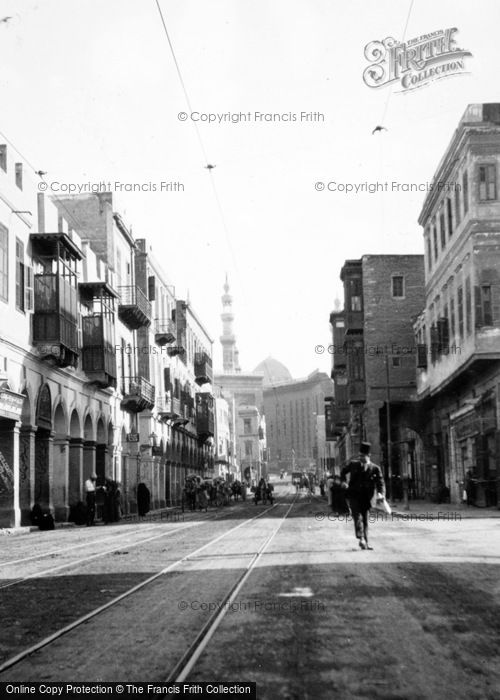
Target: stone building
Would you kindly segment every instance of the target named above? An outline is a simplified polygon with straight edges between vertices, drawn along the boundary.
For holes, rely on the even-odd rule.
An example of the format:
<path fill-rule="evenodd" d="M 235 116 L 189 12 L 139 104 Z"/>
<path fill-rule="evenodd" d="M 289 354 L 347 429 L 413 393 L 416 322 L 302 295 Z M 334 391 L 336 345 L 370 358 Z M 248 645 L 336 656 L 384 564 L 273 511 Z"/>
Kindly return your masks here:
<path fill-rule="evenodd" d="M 236 338 L 233 328 L 234 316 L 229 284 L 226 276 L 222 301 L 223 310 L 221 316 L 223 327 L 223 333 L 220 339 L 223 350 L 223 371 L 215 375 L 214 382 L 225 397 L 229 400 L 234 400 L 236 425 L 234 432 L 237 452 L 236 457 L 241 469 L 242 475 L 247 481 L 257 480 L 262 474 L 266 473 L 266 456 L 264 408 L 263 403 L 263 375 L 250 372 L 242 372 L 239 363 L 239 355 L 236 344 Z"/>
<path fill-rule="evenodd" d="M 344 311 L 331 314 L 333 337 L 332 355 L 337 413 L 334 423 L 336 427 L 339 460 L 341 464 L 358 452 L 360 441 L 371 441 L 373 461 L 384 466 L 389 483 L 394 476 L 396 491 L 400 479 L 407 477 L 421 489 L 423 467 L 422 444 L 416 429 L 418 422 L 416 415 L 416 346 L 414 341 L 413 320 L 420 312 L 424 298 L 424 263 L 422 255 L 366 255 L 358 260 L 346 260 L 340 275 L 344 285 Z"/>
<path fill-rule="evenodd" d="M 424 234 L 425 252 L 425 306 L 415 325 L 415 334 L 419 349 L 417 385 L 422 417 L 422 430 L 426 459 L 426 487 L 429 495 L 436 497 L 450 496 L 453 503 L 462 500 L 465 485 L 470 484 L 470 500 L 479 506 L 498 505 L 500 440 L 498 411 L 500 386 L 500 202 L 499 195 L 500 139 L 500 104 L 474 104 L 468 106 L 434 174 L 434 188 L 426 197 L 419 219 Z"/>
<path fill-rule="evenodd" d="M 69 519 L 71 507 L 84 500 L 83 483 L 94 470 L 101 485 L 107 478 L 120 482 L 123 512 L 135 512 L 138 483 L 145 483 L 150 490 L 152 508 L 180 500 L 183 478 L 188 471 L 208 475 L 212 474 L 214 422 L 213 397 L 209 390 L 211 379 L 211 340 L 189 304 L 176 298 L 172 288 L 155 270 L 144 241 L 136 241 L 118 213 L 114 212 L 110 193 L 51 199 L 36 191 L 35 184 L 23 179 L 22 163 L 15 163 L 6 145 L 0 144 L 0 439 L 0 526 L 28 525 L 30 511 L 35 502 L 61 520 Z"/>
<path fill-rule="evenodd" d="M 317 370 L 304 379 L 292 380 L 268 386 L 264 390 L 264 410 L 266 418 L 267 440 L 269 455 L 269 468 L 276 472 L 282 469 L 312 472 L 322 471 L 327 457 L 323 434 L 323 423 L 320 417 L 324 415 L 324 399 L 332 394 L 332 380 L 324 373 Z"/>

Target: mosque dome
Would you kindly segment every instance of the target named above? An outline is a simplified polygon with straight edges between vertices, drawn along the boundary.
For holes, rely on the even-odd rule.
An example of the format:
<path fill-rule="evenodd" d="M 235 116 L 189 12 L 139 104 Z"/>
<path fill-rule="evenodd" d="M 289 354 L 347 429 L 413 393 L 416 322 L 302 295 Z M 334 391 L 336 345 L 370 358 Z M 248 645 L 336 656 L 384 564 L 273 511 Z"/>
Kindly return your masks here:
<path fill-rule="evenodd" d="M 292 380 L 293 378 L 287 367 L 279 361 L 270 356 L 262 361 L 254 370 L 254 374 L 260 374 L 264 375 L 263 384 L 264 387 Z"/>

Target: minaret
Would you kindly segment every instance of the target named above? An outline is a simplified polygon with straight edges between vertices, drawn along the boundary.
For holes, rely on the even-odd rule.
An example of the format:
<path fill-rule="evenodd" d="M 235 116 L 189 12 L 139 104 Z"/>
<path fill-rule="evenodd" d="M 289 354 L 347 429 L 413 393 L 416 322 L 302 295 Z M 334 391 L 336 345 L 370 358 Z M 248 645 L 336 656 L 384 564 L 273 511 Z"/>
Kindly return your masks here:
<path fill-rule="evenodd" d="M 236 348 L 236 340 L 233 331 L 233 327 L 234 315 L 232 309 L 232 297 L 229 293 L 229 285 L 227 275 L 224 286 L 224 294 L 221 298 L 223 307 L 223 311 L 221 317 L 223 324 L 223 333 L 220 339 L 223 350 L 223 373 L 234 373 L 240 371 L 238 357 L 238 352 Z"/>

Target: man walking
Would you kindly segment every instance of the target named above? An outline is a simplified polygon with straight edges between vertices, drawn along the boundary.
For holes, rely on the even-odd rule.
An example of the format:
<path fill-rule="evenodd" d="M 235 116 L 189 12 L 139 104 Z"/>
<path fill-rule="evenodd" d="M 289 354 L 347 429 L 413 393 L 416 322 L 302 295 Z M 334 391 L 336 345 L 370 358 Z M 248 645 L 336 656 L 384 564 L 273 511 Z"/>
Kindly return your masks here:
<path fill-rule="evenodd" d="M 360 446 L 359 459 L 351 460 L 341 473 L 342 487 L 347 489 L 346 495 L 354 522 L 355 533 L 361 549 L 373 549 L 368 543 L 368 513 L 370 509 L 370 503 L 375 491 L 385 496 L 385 486 L 381 469 L 370 461 L 371 444 L 363 441 Z M 351 475 L 347 484 L 346 474 Z"/>
<path fill-rule="evenodd" d="M 96 484 L 97 476 L 94 472 L 85 482 L 86 501 L 87 509 L 87 526 L 91 526 L 94 525 L 94 521 L 96 509 Z"/>

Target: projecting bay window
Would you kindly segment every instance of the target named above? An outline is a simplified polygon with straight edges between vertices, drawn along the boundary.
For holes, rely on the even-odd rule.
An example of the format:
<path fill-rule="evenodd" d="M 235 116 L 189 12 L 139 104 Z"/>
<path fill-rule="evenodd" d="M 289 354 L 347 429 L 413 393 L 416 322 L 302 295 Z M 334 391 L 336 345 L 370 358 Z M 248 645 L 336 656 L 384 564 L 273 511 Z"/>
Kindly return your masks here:
<path fill-rule="evenodd" d="M 55 234 L 31 234 L 33 252 L 43 271 L 34 276 L 33 344 L 37 346 L 41 357 L 55 360 L 59 366 L 76 366 L 79 352 L 78 345 L 77 263 L 82 257 L 81 252 L 64 232 Z"/>
<path fill-rule="evenodd" d="M 102 387 L 116 387 L 117 381 L 117 362 L 115 336 L 115 300 L 118 296 L 111 287 L 105 283 L 100 282 L 96 283 L 80 283 L 79 287 L 83 310 L 82 321 L 82 366 L 92 383 Z"/>
<path fill-rule="evenodd" d="M 497 199 L 496 170 L 496 164 L 487 164 L 485 165 L 479 166 L 479 201 L 489 201 Z"/>

